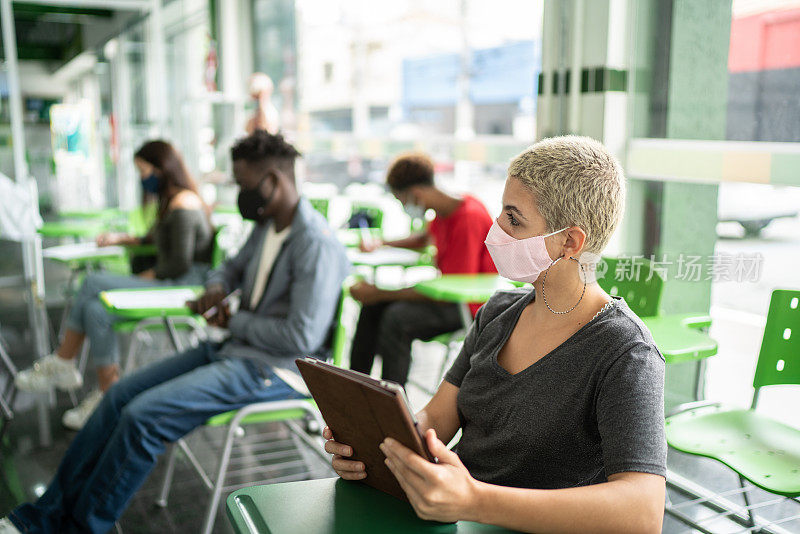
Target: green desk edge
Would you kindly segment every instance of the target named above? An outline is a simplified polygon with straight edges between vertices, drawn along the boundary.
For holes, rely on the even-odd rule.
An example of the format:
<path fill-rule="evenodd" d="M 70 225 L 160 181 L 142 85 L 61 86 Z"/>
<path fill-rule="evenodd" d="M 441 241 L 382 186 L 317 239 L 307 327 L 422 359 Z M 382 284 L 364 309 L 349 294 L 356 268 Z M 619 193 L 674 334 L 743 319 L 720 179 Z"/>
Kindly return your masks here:
<path fill-rule="evenodd" d="M 68 259 L 64 259 L 55 257 L 47 257 L 46 260 L 64 264 L 74 267 L 78 267 L 88 263 L 96 262 L 101 263 L 105 261 L 111 261 L 125 258 L 125 254 L 94 254 L 90 253 L 83 256 L 73 257 Z"/>
<path fill-rule="evenodd" d="M 457 533 L 461 534 L 482 533 L 507 533 L 511 531 L 500 527 L 465 521 L 449 524 L 427 521 L 418 518 L 409 504 L 372 488 L 361 482 L 343 480 L 336 478 L 255 486 L 234 491 L 227 497 L 227 514 L 235 532 L 239 534 L 261 533 L 280 534 L 290 533 L 321 534 L 382 533 L 386 534 L 413 533 Z"/>
<path fill-rule="evenodd" d="M 188 316 L 193 314 L 191 310 L 187 307 L 171 308 L 141 308 L 120 310 L 112 306 L 108 298 L 108 293 L 129 292 L 139 292 L 146 291 L 150 292 L 159 291 L 181 289 L 192 289 L 197 295 L 201 294 L 204 288 L 201 286 L 168 286 L 166 287 L 144 288 L 120 289 L 105 291 L 100 293 L 100 300 L 105 308 L 110 314 L 126 319 L 143 319 L 152 317 L 177 316 Z"/>
<path fill-rule="evenodd" d="M 459 303 L 484 303 L 497 291 L 503 289 L 512 289 L 516 286 L 511 282 L 495 274 L 482 274 L 470 275 L 454 274 L 452 275 L 443 275 L 437 278 L 421 282 L 415 285 L 414 289 L 419 293 L 435 300 Z"/>
<path fill-rule="evenodd" d="M 71 237 L 94 237 L 103 231 L 104 225 L 96 222 L 79 221 L 75 222 L 53 221 L 55 222 L 44 222 L 37 232 L 44 237 L 54 238 Z"/>
<path fill-rule="evenodd" d="M 230 205 L 216 205 L 213 209 L 213 213 L 228 214 L 240 214 L 238 206 Z"/>
<path fill-rule="evenodd" d="M 650 331 L 658 348 L 664 356 L 667 364 L 701 360 L 716 355 L 718 348 L 717 342 L 706 334 L 696 329 L 710 324 L 711 320 L 707 316 L 689 315 L 662 315 L 664 316 L 647 317 L 641 318 Z"/>
<path fill-rule="evenodd" d="M 75 210 L 63 211 L 58 214 L 63 218 L 68 219 L 91 219 L 95 220 L 98 219 L 106 220 L 125 215 L 119 208 L 106 208 L 104 209 L 90 210 Z"/>

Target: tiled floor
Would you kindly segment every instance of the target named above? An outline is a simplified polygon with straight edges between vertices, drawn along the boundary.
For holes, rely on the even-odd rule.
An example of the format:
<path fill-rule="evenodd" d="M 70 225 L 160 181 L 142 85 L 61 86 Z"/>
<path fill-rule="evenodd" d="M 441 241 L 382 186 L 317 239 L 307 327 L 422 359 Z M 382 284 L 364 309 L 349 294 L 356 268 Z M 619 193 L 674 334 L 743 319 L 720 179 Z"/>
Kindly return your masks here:
<path fill-rule="evenodd" d="M 7 443 L 3 448 L 0 494 L 0 517 L 5 516 L 17 503 L 34 499 L 49 481 L 75 433 L 60 426 L 59 414 L 70 405 L 66 396 L 59 395 L 58 407 L 52 411 L 51 426 L 55 443 L 47 449 L 36 446 L 37 430 L 34 412 L 26 409 L 27 400 L 23 397 L 19 416 L 9 428 Z M 184 457 L 179 455 L 167 509 L 154 505 L 160 491 L 165 469 L 165 457 L 161 459 L 142 487 L 133 498 L 119 522 L 122 532 L 130 533 L 198 532 L 202 525 L 210 494 Z M 230 470 L 244 470 L 243 474 L 228 479 L 227 484 L 251 485 L 266 477 L 287 480 L 307 477 L 305 468 L 298 466 L 303 460 L 293 447 L 287 430 L 282 425 L 273 423 L 248 426 L 241 448 L 235 450 Z M 207 471 L 215 471 L 218 461 L 220 444 L 224 437 L 225 428 L 200 428 L 186 439 L 190 447 Z M 335 475 L 319 457 L 307 455 L 306 459 L 313 477 L 320 478 Z M 288 451 L 280 460 L 293 463 L 291 467 L 274 467 L 275 459 L 256 458 L 264 449 Z M 224 500 L 218 512 L 214 532 L 224 533 L 232 532 L 225 514 Z M 268 434 L 270 444 L 253 446 L 252 441 L 258 435 Z"/>

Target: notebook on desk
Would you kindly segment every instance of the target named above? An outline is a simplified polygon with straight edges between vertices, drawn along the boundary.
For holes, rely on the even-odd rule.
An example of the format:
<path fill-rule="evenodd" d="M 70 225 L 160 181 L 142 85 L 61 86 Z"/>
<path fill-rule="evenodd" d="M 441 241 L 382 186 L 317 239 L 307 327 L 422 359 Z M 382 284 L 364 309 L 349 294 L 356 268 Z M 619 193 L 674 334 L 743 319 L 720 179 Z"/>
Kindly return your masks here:
<path fill-rule="evenodd" d="M 311 358 L 296 359 L 297 366 L 310 392 L 317 404 L 336 441 L 349 445 L 354 450 L 351 459 L 363 462 L 368 476 L 362 481 L 371 486 L 401 499 L 408 499 L 393 474 L 384 463 L 385 457 L 378 447 L 386 437 L 391 437 L 430 461 L 434 461 L 418 431 L 415 416 L 411 410 L 402 386 L 392 382 L 374 379 L 365 374 L 345 369 Z"/>
<path fill-rule="evenodd" d="M 42 257 L 62 261 L 71 261 L 77 259 L 123 256 L 126 250 L 120 246 L 99 247 L 95 242 L 86 242 L 84 243 L 78 243 L 61 245 L 45 248 L 42 252 Z"/>
<path fill-rule="evenodd" d="M 186 302 L 197 298 L 199 289 L 178 287 L 179 288 L 146 288 L 130 290 L 125 289 L 103 292 L 103 297 L 110 306 L 120 310 L 139 309 L 143 308 L 152 309 L 179 309 L 185 307 Z"/>
<path fill-rule="evenodd" d="M 421 257 L 420 253 L 413 250 L 390 247 L 383 247 L 371 252 L 361 252 L 350 248 L 347 252 L 348 258 L 352 263 L 356 264 L 372 266 L 393 265 L 407 265 L 412 266 L 418 263 Z"/>

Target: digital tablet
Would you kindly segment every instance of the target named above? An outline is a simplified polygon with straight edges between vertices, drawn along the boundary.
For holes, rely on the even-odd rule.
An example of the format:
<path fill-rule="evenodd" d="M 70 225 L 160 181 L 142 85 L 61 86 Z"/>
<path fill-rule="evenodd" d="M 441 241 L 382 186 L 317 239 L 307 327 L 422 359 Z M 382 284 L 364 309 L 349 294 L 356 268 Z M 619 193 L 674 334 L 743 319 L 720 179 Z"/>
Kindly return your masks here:
<path fill-rule="evenodd" d="M 378 447 L 386 438 L 391 437 L 430 461 L 435 461 L 418 430 L 416 418 L 409 405 L 404 389 L 398 384 L 390 381 L 378 380 L 359 372 L 343 369 L 316 359 L 296 359 L 297 366 L 326 423 L 332 431 L 335 441 L 352 446 L 353 454 L 349 459 L 364 462 L 367 475 L 363 482 L 377 489 L 404 500 L 408 500 L 402 488 L 384 462 L 385 457 Z"/>

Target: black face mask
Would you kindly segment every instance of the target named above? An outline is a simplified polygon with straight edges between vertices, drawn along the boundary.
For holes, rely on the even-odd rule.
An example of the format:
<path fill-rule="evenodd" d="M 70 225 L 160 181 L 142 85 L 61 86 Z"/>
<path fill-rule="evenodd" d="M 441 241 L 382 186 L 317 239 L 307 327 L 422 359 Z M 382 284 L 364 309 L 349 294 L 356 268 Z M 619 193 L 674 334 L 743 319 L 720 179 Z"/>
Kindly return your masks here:
<path fill-rule="evenodd" d="M 255 221 L 261 221 L 263 217 L 264 212 L 271 202 L 275 193 L 276 187 L 273 187 L 272 191 L 269 196 L 265 198 L 261 193 L 260 188 L 266 178 L 265 176 L 254 189 L 241 189 L 238 195 L 237 203 L 239 211 L 243 218 Z"/>

